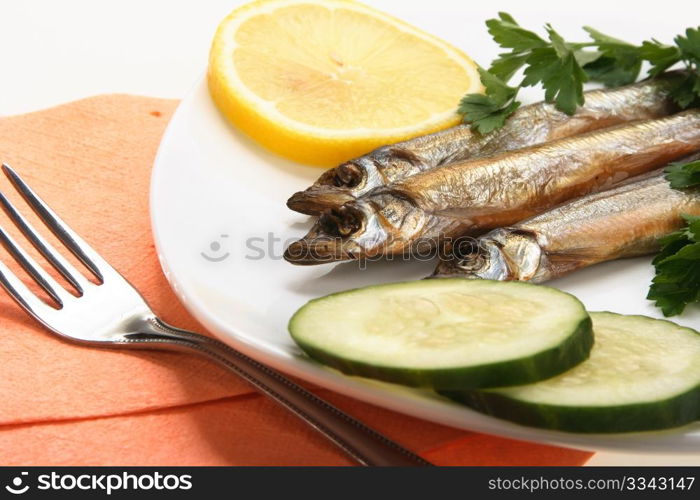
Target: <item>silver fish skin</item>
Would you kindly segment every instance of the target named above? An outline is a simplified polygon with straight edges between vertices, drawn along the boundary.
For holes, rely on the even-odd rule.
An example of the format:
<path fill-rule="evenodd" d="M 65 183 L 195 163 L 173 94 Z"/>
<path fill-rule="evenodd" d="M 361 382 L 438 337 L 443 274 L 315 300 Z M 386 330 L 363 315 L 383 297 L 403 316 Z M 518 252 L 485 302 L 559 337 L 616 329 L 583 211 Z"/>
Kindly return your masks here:
<path fill-rule="evenodd" d="M 326 172 L 309 188 L 293 195 L 287 202 L 289 209 L 316 216 L 325 209 L 336 207 L 364 195 L 373 189 L 446 164 L 513 150 L 634 120 L 660 118 L 678 111 L 668 95 L 669 90 L 682 74 L 677 72 L 670 72 L 660 77 L 613 89 L 599 89 L 585 92 L 585 103 L 572 117 L 557 110 L 553 104 L 542 102 L 522 107 L 510 117 L 503 128 L 485 135 L 474 133 L 468 125 L 460 125 L 432 134 L 376 149 L 367 155 L 354 159 Z"/>
<path fill-rule="evenodd" d="M 690 110 L 665 118 L 629 123 L 486 158 L 447 165 L 374 190 L 371 194 L 326 212 L 307 235 L 287 248 L 285 258 L 292 263 L 304 265 L 409 253 L 422 255 L 455 238 L 513 224 L 543 212 L 568 200 L 594 192 L 665 165 L 669 162 L 700 150 L 700 110 Z"/>
<path fill-rule="evenodd" d="M 510 227 L 498 228 L 468 243 L 471 251 L 440 261 L 432 277 L 456 277 L 490 279 L 505 281 L 526 281 L 538 283 L 560 277 L 582 268 L 606 261 L 652 254 L 659 250 L 659 239 L 681 228 L 684 224 L 682 214 L 700 215 L 700 193 L 696 190 L 678 190 L 671 188 L 662 171 L 657 171 L 654 175 L 580 198 Z"/>

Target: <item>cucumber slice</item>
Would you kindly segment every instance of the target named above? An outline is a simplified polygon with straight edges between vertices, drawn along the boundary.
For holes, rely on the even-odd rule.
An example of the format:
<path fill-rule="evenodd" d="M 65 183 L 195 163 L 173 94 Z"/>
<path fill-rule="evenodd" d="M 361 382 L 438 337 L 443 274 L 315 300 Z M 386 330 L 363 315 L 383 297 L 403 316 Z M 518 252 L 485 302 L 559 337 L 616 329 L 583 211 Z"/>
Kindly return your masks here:
<path fill-rule="evenodd" d="M 482 391 L 441 393 L 488 414 L 527 425 L 551 429 L 585 433 L 604 433 L 654 430 L 680 426 L 700 418 L 700 333 L 671 322 L 642 316 L 627 316 L 606 312 L 591 314 L 596 342 L 588 360 L 562 375 L 535 384 Z"/>
<path fill-rule="evenodd" d="M 593 342 L 590 319 L 582 304 L 573 296 L 555 289 L 527 283 L 460 279 L 440 279 L 380 285 L 338 293 L 310 301 L 291 318 L 289 328 L 292 337 L 309 356 L 346 373 L 414 386 L 441 389 L 460 389 L 504 386 L 534 382 L 562 373 L 587 358 Z"/>

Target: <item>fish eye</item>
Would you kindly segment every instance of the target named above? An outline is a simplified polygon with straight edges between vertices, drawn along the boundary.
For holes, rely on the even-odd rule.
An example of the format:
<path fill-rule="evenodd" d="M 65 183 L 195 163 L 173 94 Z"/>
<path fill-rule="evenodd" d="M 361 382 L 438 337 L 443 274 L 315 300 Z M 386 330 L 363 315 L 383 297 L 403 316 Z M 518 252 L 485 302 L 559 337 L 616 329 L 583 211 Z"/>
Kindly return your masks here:
<path fill-rule="evenodd" d="M 479 248 L 479 242 L 475 238 L 469 237 L 464 237 L 457 239 L 453 245 L 451 250 L 453 257 L 460 259 L 464 259 L 478 252 Z"/>
<path fill-rule="evenodd" d="M 334 170 L 333 182 L 336 187 L 347 187 L 351 188 L 355 187 L 360 183 L 361 175 L 360 169 L 356 164 L 348 163 L 339 166 Z"/>
<path fill-rule="evenodd" d="M 461 269 L 466 271 L 470 271 L 477 270 L 483 268 L 487 264 L 488 260 L 487 256 L 480 252 L 470 254 L 468 257 L 461 259 L 457 261 L 456 266 Z"/>

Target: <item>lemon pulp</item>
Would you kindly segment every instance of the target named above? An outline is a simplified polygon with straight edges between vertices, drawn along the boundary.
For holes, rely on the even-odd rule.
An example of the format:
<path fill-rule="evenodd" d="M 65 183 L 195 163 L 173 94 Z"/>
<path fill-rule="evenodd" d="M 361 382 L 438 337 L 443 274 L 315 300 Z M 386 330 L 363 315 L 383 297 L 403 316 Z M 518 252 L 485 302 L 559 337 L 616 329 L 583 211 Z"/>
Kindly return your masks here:
<path fill-rule="evenodd" d="M 212 45 L 208 77 L 211 94 L 219 108 L 231 121 L 259 143 L 286 157 L 309 164 L 329 166 L 362 154 L 378 146 L 448 127 L 457 123 L 456 104 L 464 93 L 482 91 L 475 65 L 468 57 L 446 43 L 409 25 L 361 4 L 347 0 L 260 0 L 234 11 L 221 23 Z"/>

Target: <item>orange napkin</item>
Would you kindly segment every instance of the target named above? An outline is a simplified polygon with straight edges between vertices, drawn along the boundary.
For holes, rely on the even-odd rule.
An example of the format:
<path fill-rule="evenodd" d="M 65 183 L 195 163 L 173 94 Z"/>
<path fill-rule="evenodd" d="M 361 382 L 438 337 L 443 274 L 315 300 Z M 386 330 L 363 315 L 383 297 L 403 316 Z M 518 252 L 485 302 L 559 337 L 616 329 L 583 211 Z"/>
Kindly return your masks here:
<path fill-rule="evenodd" d="M 4 294 L 0 294 L 0 393 L 4 394 L 0 412 L 0 463 L 7 465 L 340 465 L 351 462 L 312 430 L 228 372 L 197 356 L 162 352 L 127 352 L 86 348 L 60 341 L 33 322 Z M 35 113 L 0 119 L 0 160 L 14 166 L 40 195 L 143 293 L 156 312 L 167 322 L 196 331 L 204 330 L 178 303 L 159 267 L 152 240 L 148 212 L 149 171 L 162 133 L 177 101 L 116 95 L 91 98 Z M 589 453 L 521 442 L 457 430 L 387 411 L 317 388 L 317 393 L 439 465 L 579 465 L 591 457 Z M 16 201 L 13 190 L 3 181 L 2 190 Z"/>

